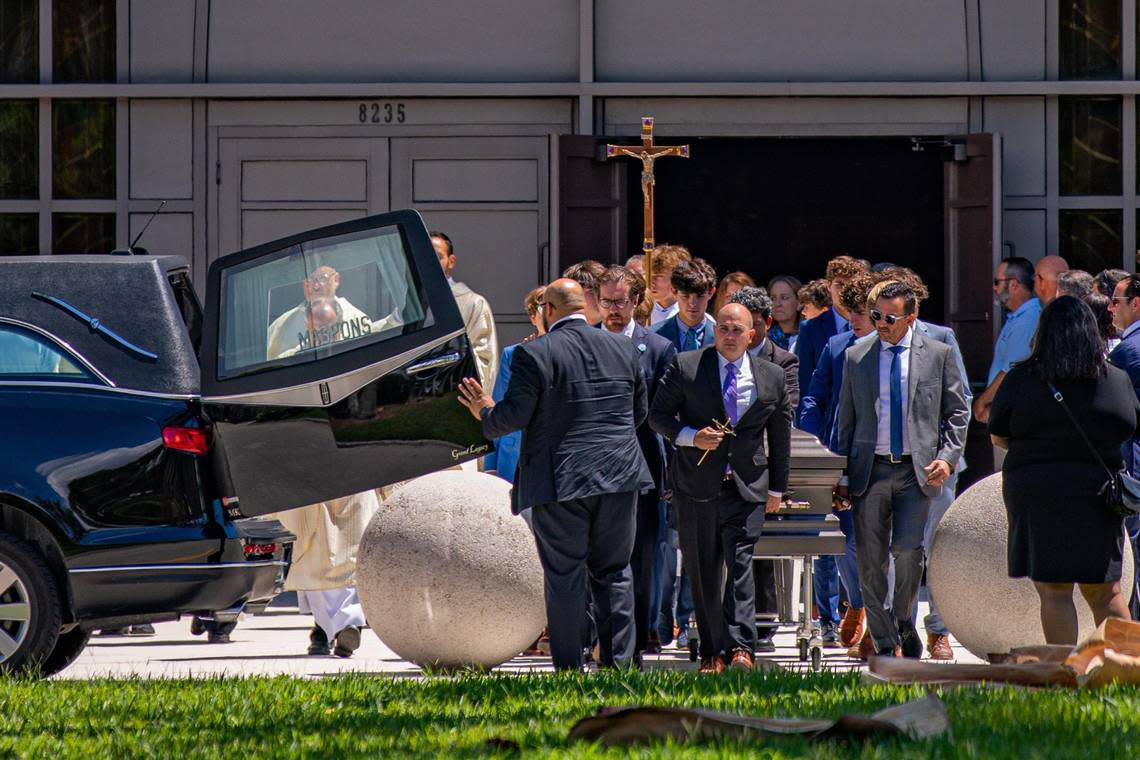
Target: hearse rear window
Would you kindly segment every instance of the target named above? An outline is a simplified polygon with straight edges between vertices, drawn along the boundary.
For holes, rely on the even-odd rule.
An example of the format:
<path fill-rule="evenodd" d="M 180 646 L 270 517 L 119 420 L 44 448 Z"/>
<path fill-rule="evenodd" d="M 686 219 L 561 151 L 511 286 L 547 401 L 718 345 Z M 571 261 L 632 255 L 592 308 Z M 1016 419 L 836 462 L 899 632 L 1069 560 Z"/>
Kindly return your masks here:
<path fill-rule="evenodd" d="M 12 324 L 0 324 L 0 381 L 54 381 L 91 382 L 95 380 L 94 376 L 45 338 L 27 329 Z"/>
<path fill-rule="evenodd" d="M 312 361 L 424 328 L 431 323 L 430 312 L 411 263 L 411 256 L 397 227 L 391 226 L 311 241 L 284 249 L 278 254 L 269 254 L 222 272 L 221 289 L 218 376 L 221 380 L 269 368 Z"/>

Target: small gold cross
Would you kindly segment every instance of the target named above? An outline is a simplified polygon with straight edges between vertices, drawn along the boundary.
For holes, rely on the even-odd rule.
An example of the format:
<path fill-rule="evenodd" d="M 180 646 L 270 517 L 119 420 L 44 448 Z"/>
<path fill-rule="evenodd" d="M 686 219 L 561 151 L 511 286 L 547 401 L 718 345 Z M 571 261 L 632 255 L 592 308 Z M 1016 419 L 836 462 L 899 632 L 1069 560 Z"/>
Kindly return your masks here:
<path fill-rule="evenodd" d="M 713 418 L 711 425 L 727 436 L 735 436 L 735 432 L 731 424 L 727 419 L 723 422 Z M 698 461 L 698 466 L 700 466 L 708 455 L 713 449 L 706 449 L 701 457 Z"/>

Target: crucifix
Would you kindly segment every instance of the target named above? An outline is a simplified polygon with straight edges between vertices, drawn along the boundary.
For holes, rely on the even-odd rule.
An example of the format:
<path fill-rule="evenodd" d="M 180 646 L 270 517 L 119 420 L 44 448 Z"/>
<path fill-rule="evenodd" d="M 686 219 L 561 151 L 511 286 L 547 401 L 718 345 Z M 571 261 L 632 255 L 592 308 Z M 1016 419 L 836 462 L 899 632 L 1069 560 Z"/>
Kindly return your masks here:
<path fill-rule="evenodd" d="M 655 245 L 654 226 L 654 162 L 659 158 L 673 156 L 689 158 L 690 154 L 689 145 L 669 146 L 654 145 L 653 132 L 654 118 L 650 116 L 641 117 L 641 146 L 628 146 L 607 144 L 605 154 L 606 158 L 625 156 L 640 160 L 643 166 L 641 174 L 641 186 L 643 198 L 643 249 L 645 264 L 645 273 L 647 284 L 652 278 L 652 251 Z"/>

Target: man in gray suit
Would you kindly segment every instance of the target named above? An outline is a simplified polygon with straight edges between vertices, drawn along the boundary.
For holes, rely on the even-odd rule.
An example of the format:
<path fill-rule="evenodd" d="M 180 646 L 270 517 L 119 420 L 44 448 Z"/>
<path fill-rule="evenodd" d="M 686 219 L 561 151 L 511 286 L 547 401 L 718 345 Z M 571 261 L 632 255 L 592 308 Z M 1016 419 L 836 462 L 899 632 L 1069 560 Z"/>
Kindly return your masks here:
<path fill-rule="evenodd" d="M 870 314 L 880 339 L 855 343 L 846 354 L 837 420 L 838 452 L 848 457 L 849 488 L 853 498 L 858 570 L 870 629 L 877 654 L 919 658 L 923 646 L 911 615 L 923 570 L 923 535 L 932 496 L 936 496 L 953 472 L 963 452 L 969 416 L 964 379 L 950 348 L 915 331 L 916 299 L 913 289 L 905 283 L 890 283 L 880 291 Z M 895 559 L 896 581 L 890 612 L 886 608 L 888 551 Z"/>

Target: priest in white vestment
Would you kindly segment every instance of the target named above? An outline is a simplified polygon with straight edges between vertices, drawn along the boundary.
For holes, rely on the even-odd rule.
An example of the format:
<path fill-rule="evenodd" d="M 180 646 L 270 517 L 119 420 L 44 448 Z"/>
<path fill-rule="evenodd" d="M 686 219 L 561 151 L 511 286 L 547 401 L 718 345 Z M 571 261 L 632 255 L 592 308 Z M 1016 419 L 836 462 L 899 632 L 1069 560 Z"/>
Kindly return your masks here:
<path fill-rule="evenodd" d="M 310 633 L 309 655 L 350 657 L 359 646 L 365 618 L 355 585 L 356 557 L 363 532 L 380 505 L 375 490 L 302 507 L 272 515 L 297 536 L 285 588 L 297 592 L 299 612 L 313 615 L 315 625 Z M 347 300 L 336 295 L 340 275 L 332 267 L 324 266 L 314 271 L 304 283 L 305 302 L 277 318 L 268 328 L 267 358 L 273 360 L 322 345 L 355 337 L 398 324 L 398 313 L 374 322 Z"/>
<path fill-rule="evenodd" d="M 449 237 L 442 232 L 432 231 L 431 238 L 442 268 L 447 278 L 464 322 L 465 329 L 478 367 L 481 382 L 487 387 L 492 387 L 498 372 L 499 351 L 493 313 L 486 299 L 472 290 L 467 285 L 452 278 L 452 272 L 456 263 L 453 246 Z"/>

